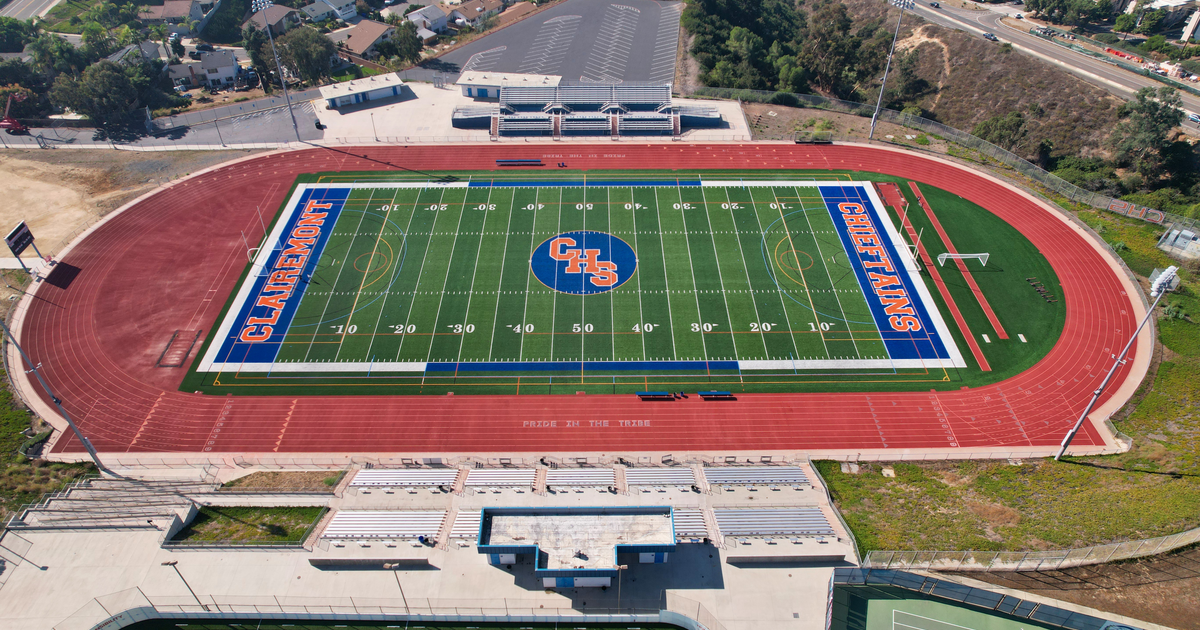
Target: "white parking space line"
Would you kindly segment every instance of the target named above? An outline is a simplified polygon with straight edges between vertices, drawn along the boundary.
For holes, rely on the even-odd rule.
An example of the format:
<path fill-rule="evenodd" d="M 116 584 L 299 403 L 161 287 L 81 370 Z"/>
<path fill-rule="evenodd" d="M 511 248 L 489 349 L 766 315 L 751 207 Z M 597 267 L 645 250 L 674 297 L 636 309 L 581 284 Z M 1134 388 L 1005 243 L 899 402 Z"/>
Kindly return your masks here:
<path fill-rule="evenodd" d="M 461 71 L 490 71 L 501 57 L 507 46 L 501 46 L 474 54 L 463 67 Z"/>
<path fill-rule="evenodd" d="M 659 25 L 656 37 L 654 53 L 651 63 L 649 80 L 653 83 L 673 83 L 678 43 L 680 17 L 684 6 L 681 2 L 665 5 L 660 13 Z"/>
<path fill-rule="evenodd" d="M 585 67 L 585 73 L 581 79 L 585 81 L 600 82 L 622 82 L 641 10 L 624 5 L 612 4 L 607 7 L 594 47 Z"/>
<path fill-rule="evenodd" d="M 521 73 L 544 74 L 555 74 L 565 57 L 578 29 L 582 16 L 576 15 L 564 15 L 547 20 L 540 29 L 530 49 L 518 70 Z"/>

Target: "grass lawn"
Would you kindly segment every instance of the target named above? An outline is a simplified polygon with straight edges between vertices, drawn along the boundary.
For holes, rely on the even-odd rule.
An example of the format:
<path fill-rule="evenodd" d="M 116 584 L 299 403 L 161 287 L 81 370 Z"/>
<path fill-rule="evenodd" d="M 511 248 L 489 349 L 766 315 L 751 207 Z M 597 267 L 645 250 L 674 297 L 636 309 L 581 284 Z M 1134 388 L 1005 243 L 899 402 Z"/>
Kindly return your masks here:
<path fill-rule="evenodd" d="M 201 508 L 194 520 L 174 537 L 171 542 L 177 544 L 214 543 L 229 543 L 249 545 L 268 544 L 301 543 L 310 528 L 326 508 L 318 507 L 219 507 L 208 506 Z"/>
<path fill-rule="evenodd" d="M 288 490 L 301 490 L 310 491 L 314 490 L 331 491 L 343 477 L 346 471 L 260 471 L 225 483 L 222 487 L 228 489 L 263 491 Z"/>
<path fill-rule="evenodd" d="M 863 552 L 878 549 L 901 550 L 1029 550 L 1076 547 L 1171 534 L 1200 525 L 1200 328 L 1192 319 L 1166 319 L 1160 302 L 1161 363 L 1130 406 L 1112 418 L 1120 431 L 1134 438 L 1131 451 L 1114 456 L 1028 461 L 1018 467 L 1002 461 L 895 464 L 896 478 L 882 477 L 879 464 L 864 465 L 858 474 L 845 474 L 835 462 L 817 462 L 840 510 L 855 533 Z M 1075 209 L 1080 217 L 1120 250 L 1120 254 L 1133 271 L 1143 278 L 1155 268 L 1177 264 L 1155 247 L 1161 228 L 1114 214 Z M 1199 312 L 1196 273 L 1183 265 L 1181 290 L 1163 299 L 1191 313 Z M 930 204 L 937 208 L 930 191 Z"/>

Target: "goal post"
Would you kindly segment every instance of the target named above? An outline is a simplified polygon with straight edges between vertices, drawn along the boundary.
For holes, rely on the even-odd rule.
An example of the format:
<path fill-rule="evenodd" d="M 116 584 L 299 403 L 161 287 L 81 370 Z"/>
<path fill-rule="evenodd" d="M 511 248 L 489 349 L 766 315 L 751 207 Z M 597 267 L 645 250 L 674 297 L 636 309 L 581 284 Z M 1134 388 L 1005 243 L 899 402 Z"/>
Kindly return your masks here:
<path fill-rule="evenodd" d="M 960 253 L 941 253 L 937 258 L 939 266 L 944 266 L 946 260 L 951 259 L 977 259 L 981 261 L 982 266 L 986 266 L 990 254 L 988 253 L 962 254 Z"/>

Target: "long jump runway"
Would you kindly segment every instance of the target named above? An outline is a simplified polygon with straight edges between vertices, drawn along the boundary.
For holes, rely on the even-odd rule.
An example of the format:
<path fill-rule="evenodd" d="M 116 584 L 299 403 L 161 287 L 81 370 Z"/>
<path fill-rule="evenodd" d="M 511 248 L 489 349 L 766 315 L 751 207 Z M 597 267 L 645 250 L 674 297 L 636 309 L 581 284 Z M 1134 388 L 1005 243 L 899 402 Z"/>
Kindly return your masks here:
<path fill-rule="evenodd" d="M 1136 325 L 1136 310 L 1116 269 L 1076 229 L 1012 189 L 964 169 L 913 154 L 861 146 L 618 144 L 598 145 L 498 145 L 314 149 L 253 157 L 174 184 L 110 219 L 71 249 L 60 263 L 79 269 L 70 283 L 41 283 L 27 306 L 19 337 L 71 414 L 101 453 L 280 453 L 627 452 L 708 450 L 835 451 L 1052 448 L 1075 420 Z M 243 236 L 256 243 L 263 232 L 256 208 L 278 209 L 297 174 L 329 171 L 494 169 L 497 158 L 545 158 L 549 164 L 565 160 L 571 169 L 825 169 L 874 171 L 929 183 L 987 208 L 1017 228 L 1043 253 L 1059 275 L 1067 319 L 1061 338 L 1045 358 L 1025 372 L 992 386 L 948 392 L 741 394 L 736 402 L 702 402 L 697 397 L 666 403 L 643 402 L 631 395 L 234 397 L 183 393 L 177 389 L 196 349 L 182 368 L 156 367 L 173 332 L 210 331 L 247 262 Z M 1078 447 L 1104 445 L 1103 433 L 1088 423 L 1074 442 Z M 54 444 L 55 453 L 80 452 L 83 446 L 68 434 Z M 1132 360 L 1119 371 L 1104 398 L 1119 390 L 1133 369 Z"/>

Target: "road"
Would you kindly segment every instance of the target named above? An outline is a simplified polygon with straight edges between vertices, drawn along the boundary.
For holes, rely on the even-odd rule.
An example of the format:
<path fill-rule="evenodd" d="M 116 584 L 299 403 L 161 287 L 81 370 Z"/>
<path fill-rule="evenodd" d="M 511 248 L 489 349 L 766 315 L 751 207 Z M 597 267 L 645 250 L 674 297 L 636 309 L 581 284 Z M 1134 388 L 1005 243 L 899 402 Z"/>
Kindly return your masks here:
<path fill-rule="evenodd" d="M 1165 84 L 1081 53 L 1074 51 L 1022 30 L 1008 26 L 1001 19 L 1021 12 L 1021 8 L 1011 5 L 1002 5 L 984 10 L 976 10 L 943 6 L 937 9 L 929 7 L 926 2 L 920 1 L 912 11 L 930 22 L 980 35 L 985 32 L 990 32 L 998 36 L 1001 42 L 1009 42 L 1018 50 L 1054 64 L 1090 83 L 1122 98 L 1130 98 L 1142 87 L 1158 88 Z M 1184 109 L 1189 112 L 1200 112 L 1200 97 L 1180 90 Z M 1194 124 L 1188 123 L 1191 130 L 1195 128 Z"/>
<path fill-rule="evenodd" d="M 42 15 L 61 0 L 13 0 L 0 11 L 0 16 L 5 17 L 10 17 L 22 20 L 26 20 L 38 15 Z"/>

